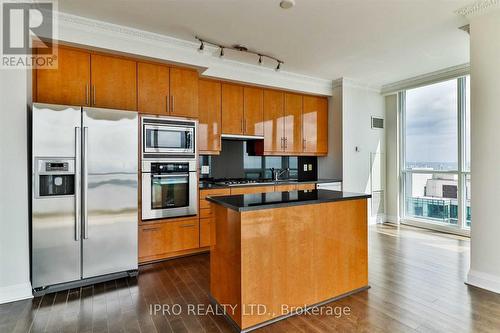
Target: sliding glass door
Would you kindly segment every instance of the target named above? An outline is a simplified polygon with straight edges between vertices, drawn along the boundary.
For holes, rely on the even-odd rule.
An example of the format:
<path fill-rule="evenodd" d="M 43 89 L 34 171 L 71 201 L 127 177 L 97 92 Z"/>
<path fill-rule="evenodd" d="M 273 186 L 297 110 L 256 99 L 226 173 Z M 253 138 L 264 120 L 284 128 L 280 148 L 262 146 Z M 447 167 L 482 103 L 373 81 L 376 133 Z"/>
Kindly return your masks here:
<path fill-rule="evenodd" d="M 416 224 L 425 224 L 430 227 L 461 231 L 469 228 L 471 223 L 470 198 L 470 87 L 468 76 L 441 82 L 400 92 L 401 140 L 401 209 L 403 221 Z"/>

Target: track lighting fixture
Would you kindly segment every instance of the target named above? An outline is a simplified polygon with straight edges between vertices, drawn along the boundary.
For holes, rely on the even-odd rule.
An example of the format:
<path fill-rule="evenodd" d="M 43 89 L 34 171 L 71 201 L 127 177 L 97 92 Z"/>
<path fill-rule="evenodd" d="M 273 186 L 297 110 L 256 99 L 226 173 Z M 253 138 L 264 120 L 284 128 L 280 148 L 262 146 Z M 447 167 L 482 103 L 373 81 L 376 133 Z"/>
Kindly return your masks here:
<path fill-rule="evenodd" d="M 243 52 L 251 54 L 258 56 L 258 64 L 262 66 L 263 58 L 268 58 L 277 62 L 277 65 L 275 69 L 277 71 L 281 70 L 281 65 L 285 63 L 281 60 L 275 57 L 251 50 L 244 46 L 239 44 L 230 46 L 206 40 L 196 36 L 195 37 L 200 43 L 199 50 L 200 52 L 204 50 L 205 43 L 213 46 L 219 48 L 220 51 L 218 56 L 223 57 L 224 55 L 224 49 L 228 49 L 236 51 Z"/>

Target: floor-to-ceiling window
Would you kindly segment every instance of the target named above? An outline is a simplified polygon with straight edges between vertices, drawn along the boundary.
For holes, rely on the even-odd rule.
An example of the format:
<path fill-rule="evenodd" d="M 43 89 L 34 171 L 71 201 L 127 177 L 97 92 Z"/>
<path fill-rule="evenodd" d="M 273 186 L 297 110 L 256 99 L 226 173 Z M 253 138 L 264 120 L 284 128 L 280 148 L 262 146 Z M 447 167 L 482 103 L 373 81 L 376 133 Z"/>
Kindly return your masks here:
<path fill-rule="evenodd" d="M 406 222 L 422 223 L 439 228 L 454 230 L 466 230 L 471 226 L 470 190 L 470 91 L 469 76 L 402 91 L 399 95 L 401 115 L 401 176 L 402 220 Z"/>

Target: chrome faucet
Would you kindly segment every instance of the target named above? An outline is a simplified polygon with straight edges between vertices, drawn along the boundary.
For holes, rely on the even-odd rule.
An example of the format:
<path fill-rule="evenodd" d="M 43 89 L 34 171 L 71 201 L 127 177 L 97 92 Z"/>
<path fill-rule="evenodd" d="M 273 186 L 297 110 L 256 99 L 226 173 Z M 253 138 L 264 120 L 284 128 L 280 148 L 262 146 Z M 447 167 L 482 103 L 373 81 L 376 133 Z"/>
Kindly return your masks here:
<path fill-rule="evenodd" d="M 280 169 L 277 170 L 273 168 L 270 170 L 272 171 L 272 175 L 273 181 L 279 181 L 279 177 L 285 173 L 285 172 L 289 172 L 290 168 Z"/>

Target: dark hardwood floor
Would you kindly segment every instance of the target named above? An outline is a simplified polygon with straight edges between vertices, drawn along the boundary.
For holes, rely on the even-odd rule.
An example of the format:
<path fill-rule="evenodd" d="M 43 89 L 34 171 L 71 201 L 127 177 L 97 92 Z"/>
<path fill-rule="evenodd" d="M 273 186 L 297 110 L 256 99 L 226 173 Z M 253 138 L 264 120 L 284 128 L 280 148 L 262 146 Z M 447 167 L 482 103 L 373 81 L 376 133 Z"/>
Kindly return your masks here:
<path fill-rule="evenodd" d="M 370 227 L 369 272 L 371 289 L 326 305 L 332 307 L 349 307 L 351 314 L 340 316 L 307 314 L 295 316 L 256 331 L 261 332 L 494 332 L 500 332 L 500 295 L 467 286 L 463 283 L 469 264 L 469 239 L 413 228 L 379 225 Z M 232 328 L 221 315 L 195 315 L 188 313 L 188 304 L 208 305 L 209 277 L 209 254 L 204 254 L 142 266 L 138 278 L 129 278 L 49 295 L 39 298 L 0 305 L 0 332 L 231 332 Z M 182 313 L 178 315 L 172 313 L 150 315 L 151 304 L 182 305 Z"/>

